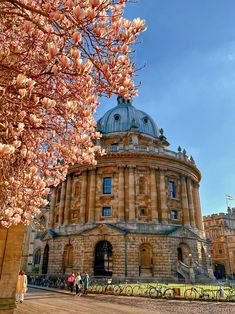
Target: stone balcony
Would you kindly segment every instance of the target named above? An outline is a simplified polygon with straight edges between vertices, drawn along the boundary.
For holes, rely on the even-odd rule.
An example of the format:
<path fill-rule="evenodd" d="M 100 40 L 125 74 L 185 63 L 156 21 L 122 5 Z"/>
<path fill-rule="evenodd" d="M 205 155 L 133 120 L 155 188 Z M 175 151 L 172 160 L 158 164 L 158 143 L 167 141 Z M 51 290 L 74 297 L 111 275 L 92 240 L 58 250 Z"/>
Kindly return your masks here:
<path fill-rule="evenodd" d="M 176 159 L 184 161 L 190 164 L 195 166 L 195 162 L 192 156 L 188 156 L 185 151 L 181 152 L 182 151 L 176 152 L 172 151 L 164 148 L 165 147 L 159 147 L 140 145 L 132 144 L 126 145 L 120 144 L 122 145 L 115 145 L 105 146 L 104 148 L 106 153 L 127 152 L 137 152 L 153 154 L 169 157 L 172 157 Z"/>

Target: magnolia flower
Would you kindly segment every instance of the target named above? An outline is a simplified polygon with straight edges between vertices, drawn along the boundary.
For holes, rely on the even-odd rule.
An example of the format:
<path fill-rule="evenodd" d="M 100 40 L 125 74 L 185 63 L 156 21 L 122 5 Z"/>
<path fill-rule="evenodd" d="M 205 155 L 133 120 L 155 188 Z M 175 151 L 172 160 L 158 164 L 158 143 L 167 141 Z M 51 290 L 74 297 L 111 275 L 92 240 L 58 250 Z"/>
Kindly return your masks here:
<path fill-rule="evenodd" d="M 81 42 L 82 38 L 81 34 L 78 32 L 74 32 L 72 37 L 73 37 L 74 42 L 77 44 L 79 42 Z"/>
<path fill-rule="evenodd" d="M 23 87 L 25 83 L 27 78 L 26 77 L 25 75 L 21 74 L 19 74 L 16 79 L 17 86 L 19 87 Z"/>
<path fill-rule="evenodd" d="M 58 49 L 56 45 L 53 43 L 49 43 L 48 45 L 48 49 L 49 57 L 50 59 L 54 58 L 57 53 L 58 53 Z"/>
<path fill-rule="evenodd" d="M 81 20 L 85 18 L 86 16 L 86 11 L 79 6 L 77 6 L 73 9 L 73 13 L 76 19 Z"/>
<path fill-rule="evenodd" d="M 1 155 L 5 156 L 13 154 L 15 151 L 15 147 L 11 145 L 5 144 L 0 143 L 0 157 Z"/>

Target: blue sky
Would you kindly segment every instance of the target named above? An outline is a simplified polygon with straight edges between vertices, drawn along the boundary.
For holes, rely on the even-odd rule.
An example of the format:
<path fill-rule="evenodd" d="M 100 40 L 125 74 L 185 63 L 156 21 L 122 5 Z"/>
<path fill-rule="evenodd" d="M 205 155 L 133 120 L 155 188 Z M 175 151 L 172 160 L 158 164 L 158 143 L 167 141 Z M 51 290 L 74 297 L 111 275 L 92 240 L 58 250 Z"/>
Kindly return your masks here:
<path fill-rule="evenodd" d="M 231 195 L 235 198 L 234 184 L 235 180 L 235 51 L 235 0 L 140 0 L 137 4 L 128 4 L 125 16 L 129 18 L 141 17 L 146 20 L 147 30 L 141 37 L 142 43 L 135 46 L 136 54 L 135 62 L 138 66 L 147 65 L 138 74 L 136 80 L 141 82 L 138 96 L 133 101 L 134 106 L 146 112 L 152 116 L 158 126 L 163 128 L 166 136 L 171 144 L 170 149 L 176 150 L 179 145 L 187 150 L 188 155 L 192 155 L 202 174 L 202 178 L 200 190 L 203 215 L 207 214 L 226 211 L 225 193 Z M 110 108 L 116 105 L 116 100 L 104 101 L 98 111 L 97 118 Z M 229 203 L 235 207 L 235 200 Z"/>

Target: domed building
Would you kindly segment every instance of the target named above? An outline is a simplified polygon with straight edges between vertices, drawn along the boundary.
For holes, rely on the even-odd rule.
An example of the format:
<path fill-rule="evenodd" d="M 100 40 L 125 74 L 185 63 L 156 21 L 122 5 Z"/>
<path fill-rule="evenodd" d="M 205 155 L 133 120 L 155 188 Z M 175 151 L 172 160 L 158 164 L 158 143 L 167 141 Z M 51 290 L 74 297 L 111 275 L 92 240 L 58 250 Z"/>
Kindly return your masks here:
<path fill-rule="evenodd" d="M 186 282 L 208 277 L 211 271 L 208 247 L 204 234 L 200 204 L 199 187 L 201 175 L 192 157 L 188 157 L 185 150 L 174 152 L 168 149 L 169 144 L 163 132 L 148 114 L 135 108 L 130 100 L 126 100 L 119 96 L 115 107 L 107 112 L 97 123 L 97 130 L 103 134 L 99 144 L 105 149 L 106 154 L 97 158 L 97 165 L 93 167 L 76 165 L 70 168 L 66 180 L 59 186 L 53 190 L 49 215 L 49 229 L 42 242 L 42 255 L 39 273 L 48 274 L 68 273 L 72 271 L 87 271 L 98 276 L 129 277 L 133 278 L 142 277 L 151 277 L 176 281 L 183 278 Z"/>

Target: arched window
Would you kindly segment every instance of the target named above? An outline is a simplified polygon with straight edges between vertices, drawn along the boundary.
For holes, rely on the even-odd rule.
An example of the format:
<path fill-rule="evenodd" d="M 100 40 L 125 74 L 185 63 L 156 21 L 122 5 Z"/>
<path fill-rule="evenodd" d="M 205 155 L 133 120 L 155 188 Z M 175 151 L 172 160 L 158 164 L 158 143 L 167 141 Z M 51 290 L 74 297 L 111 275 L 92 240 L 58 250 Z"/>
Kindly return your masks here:
<path fill-rule="evenodd" d="M 112 274 L 112 246 L 110 242 L 105 240 L 101 241 L 100 241 L 96 244 L 95 251 L 95 256 L 94 271 L 95 275 L 106 276 L 111 276 Z"/>
<path fill-rule="evenodd" d="M 140 177 L 139 180 L 139 194 L 146 194 L 146 181 L 144 177 Z"/>
<path fill-rule="evenodd" d="M 73 265 L 73 246 L 71 244 L 67 244 L 69 245 L 66 245 L 64 249 L 63 262 L 63 268 L 65 273 L 70 273 L 72 271 Z"/>
<path fill-rule="evenodd" d="M 47 274 L 48 269 L 49 253 L 49 246 L 48 243 L 45 247 L 43 255 L 42 271 L 42 274 Z"/>
<path fill-rule="evenodd" d="M 34 257 L 33 262 L 34 266 L 37 265 L 41 264 L 40 263 L 41 255 L 41 250 L 39 249 L 37 249 L 34 254 Z"/>

